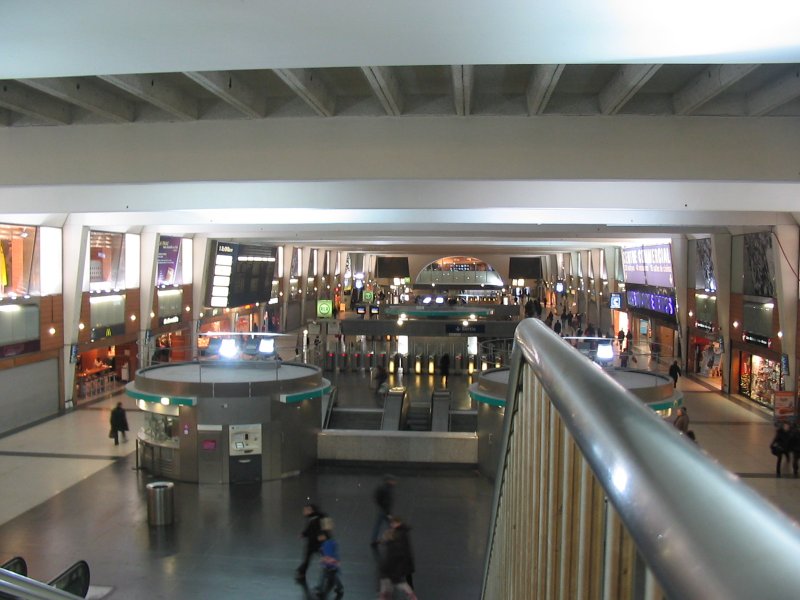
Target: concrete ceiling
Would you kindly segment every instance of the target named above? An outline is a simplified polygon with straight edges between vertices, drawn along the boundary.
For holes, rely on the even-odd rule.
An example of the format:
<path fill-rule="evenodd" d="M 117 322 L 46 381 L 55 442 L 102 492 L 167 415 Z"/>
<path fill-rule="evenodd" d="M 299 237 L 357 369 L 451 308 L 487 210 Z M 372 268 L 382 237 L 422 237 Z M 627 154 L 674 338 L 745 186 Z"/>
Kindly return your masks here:
<path fill-rule="evenodd" d="M 234 3 L 85 1 L 69 4 L 11 0 L 2 3 L 3 34 L 0 45 L 0 219 L 6 222 L 91 225 L 97 228 L 162 231 L 401 252 L 436 246 L 443 252 L 476 245 L 499 252 L 540 253 L 675 235 L 694 235 L 797 222 L 800 153 L 800 3 L 763 1 L 756 10 L 721 1 L 656 3 L 645 1 L 483 2 L 243 1 Z"/>

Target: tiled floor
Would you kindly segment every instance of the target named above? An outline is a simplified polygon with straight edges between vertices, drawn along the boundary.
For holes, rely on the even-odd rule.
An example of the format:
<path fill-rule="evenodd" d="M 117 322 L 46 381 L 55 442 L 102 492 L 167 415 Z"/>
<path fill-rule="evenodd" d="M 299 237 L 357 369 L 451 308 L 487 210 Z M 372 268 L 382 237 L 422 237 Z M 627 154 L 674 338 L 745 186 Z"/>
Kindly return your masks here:
<path fill-rule="evenodd" d="M 0 509 L 0 560 L 19 554 L 27 558 L 32 577 L 48 579 L 79 558 L 89 561 L 98 598 L 105 594 L 113 600 L 175 598 L 306 598 L 304 590 L 293 582 L 292 573 L 300 558 L 301 507 L 306 498 L 313 499 L 335 518 L 342 553 L 346 598 L 375 598 L 375 565 L 367 542 L 374 515 L 371 495 L 382 474 L 378 469 L 326 467 L 289 479 L 249 486 L 176 485 L 176 522 L 173 528 L 150 528 L 146 519 L 145 486 L 150 477 L 135 469 L 134 442 L 115 447 L 107 435 L 108 415 L 116 397 L 75 411 L 0 439 L 0 485 L 4 491 Z M 414 527 L 413 540 L 417 562 L 416 587 L 421 598 L 441 600 L 478 598 L 492 494 L 490 483 L 472 471 L 413 470 L 392 468 L 398 478 L 397 509 Z M 700 447 L 795 519 L 800 519 L 800 479 L 774 477 L 774 460 L 768 449 L 773 431 L 769 415 L 745 402 L 722 396 L 685 377 L 679 381 Z M 334 377 L 353 405 L 373 402 L 366 376 L 351 372 Z M 458 398 L 466 392 L 467 376 L 451 376 L 450 386 Z M 427 395 L 433 382 L 420 376 L 421 394 Z M 129 409 L 130 427 L 137 430 L 141 417 Z"/>

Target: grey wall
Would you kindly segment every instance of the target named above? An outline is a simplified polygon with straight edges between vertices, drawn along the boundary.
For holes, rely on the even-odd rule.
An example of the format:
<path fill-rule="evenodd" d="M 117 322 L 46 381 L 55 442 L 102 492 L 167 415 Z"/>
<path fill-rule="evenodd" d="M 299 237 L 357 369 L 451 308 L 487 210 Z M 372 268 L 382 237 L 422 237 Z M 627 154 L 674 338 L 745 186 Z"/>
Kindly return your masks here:
<path fill-rule="evenodd" d="M 0 371 L 0 387 L 3 391 L 0 409 L 2 416 L 0 423 L 0 433 L 6 432 L 15 428 L 23 426 L 43 418 L 54 415 L 58 412 L 58 385 L 59 377 L 57 359 L 49 360 Z"/>

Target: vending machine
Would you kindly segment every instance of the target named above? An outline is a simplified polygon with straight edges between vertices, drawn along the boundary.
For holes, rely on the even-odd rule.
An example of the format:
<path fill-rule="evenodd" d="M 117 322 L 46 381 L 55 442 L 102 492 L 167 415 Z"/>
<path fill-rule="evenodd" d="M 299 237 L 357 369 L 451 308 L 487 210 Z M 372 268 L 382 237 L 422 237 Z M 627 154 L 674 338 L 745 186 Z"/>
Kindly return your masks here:
<path fill-rule="evenodd" d="M 229 425 L 229 483 L 237 483 L 260 482 L 262 478 L 262 424 Z"/>

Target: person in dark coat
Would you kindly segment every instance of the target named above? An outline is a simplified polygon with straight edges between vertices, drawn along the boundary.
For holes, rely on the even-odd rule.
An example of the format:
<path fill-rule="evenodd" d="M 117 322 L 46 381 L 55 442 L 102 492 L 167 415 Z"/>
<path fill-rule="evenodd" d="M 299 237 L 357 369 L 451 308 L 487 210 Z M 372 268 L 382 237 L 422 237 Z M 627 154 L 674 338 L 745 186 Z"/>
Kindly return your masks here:
<path fill-rule="evenodd" d="M 393 475 L 384 475 L 382 484 L 376 488 L 373 498 L 378 509 L 378 512 L 372 533 L 371 544 L 373 548 L 377 546 L 380 541 L 381 529 L 384 525 L 388 526 L 394 503 L 394 489 L 396 484 L 396 480 Z"/>
<path fill-rule="evenodd" d="M 673 423 L 674 427 L 678 429 L 682 434 L 686 434 L 688 430 L 689 426 L 689 419 L 688 414 L 684 406 L 677 409 L 677 416 Z"/>
<path fill-rule="evenodd" d="M 303 561 L 296 571 L 296 578 L 299 582 L 305 580 L 307 570 L 311 557 L 315 554 L 319 552 L 321 544 L 319 538 L 321 531 L 321 522 L 324 515 L 314 504 L 308 503 L 303 508 L 303 514 L 306 520 L 304 528 L 300 535 L 305 540 L 305 544 Z"/>
<path fill-rule="evenodd" d="M 674 385 L 674 389 L 677 385 L 677 382 L 682 373 L 677 361 L 675 360 L 669 369 L 669 375 L 673 379 Z"/>
<path fill-rule="evenodd" d="M 800 430 L 795 422 L 790 428 L 790 445 L 789 449 L 792 456 L 792 462 L 793 474 L 796 479 L 798 476 L 798 464 L 800 461 Z"/>
<path fill-rule="evenodd" d="M 414 559 L 410 541 L 410 529 L 399 517 L 393 516 L 390 521 L 390 527 L 385 533 L 382 539 L 383 550 L 380 565 L 380 600 L 392 600 L 394 588 L 404 591 L 407 599 L 416 600 L 416 595 L 412 587 L 413 575 L 415 568 Z"/>
<path fill-rule="evenodd" d="M 448 353 L 444 353 L 440 360 L 439 366 L 444 386 L 446 387 L 449 374 L 450 358 Z"/>
<path fill-rule="evenodd" d="M 118 434 L 122 433 L 123 441 L 127 441 L 126 433 L 129 429 L 125 411 L 121 402 L 118 402 L 116 407 L 111 411 L 110 420 L 110 425 L 111 431 L 110 435 L 114 440 L 114 445 L 119 445 L 119 439 Z"/>
<path fill-rule="evenodd" d="M 776 477 L 781 478 L 781 465 L 784 458 L 789 465 L 791 448 L 793 439 L 790 423 L 784 421 L 776 431 L 775 436 L 770 446 L 771 453 L 777 458 L 776 467 Z"/>

